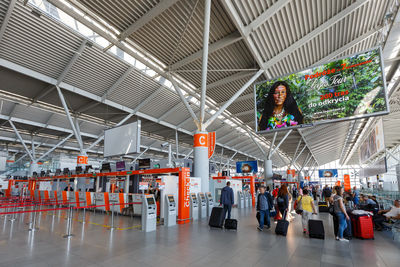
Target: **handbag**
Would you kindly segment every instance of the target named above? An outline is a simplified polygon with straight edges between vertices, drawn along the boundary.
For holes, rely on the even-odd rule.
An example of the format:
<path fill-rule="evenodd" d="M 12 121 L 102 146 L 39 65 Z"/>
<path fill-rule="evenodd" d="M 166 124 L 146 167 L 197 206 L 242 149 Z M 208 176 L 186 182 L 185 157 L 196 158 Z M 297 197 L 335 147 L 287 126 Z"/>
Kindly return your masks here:
<path fill-rule="evenodd" d="M 335 205 L 330 205 L 328 209 L 328 211 L 333 217 L 335 215 L 334 206 Z"/>
<path fill-rule="evenodd" d="M 296 201 L 296 205 L 295 212 L 300 215 L 301 214 L 303 213 L 302 204 L 302 195 L 299 201 Z"/>

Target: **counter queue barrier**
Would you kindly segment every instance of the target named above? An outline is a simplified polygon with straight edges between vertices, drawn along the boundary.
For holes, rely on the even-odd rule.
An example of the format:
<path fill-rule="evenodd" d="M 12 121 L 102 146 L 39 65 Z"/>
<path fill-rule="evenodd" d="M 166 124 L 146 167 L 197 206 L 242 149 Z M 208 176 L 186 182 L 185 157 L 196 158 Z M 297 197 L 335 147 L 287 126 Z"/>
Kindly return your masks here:
<path fill-rule="evenodd" d="M 55 215 L 55 211 L 59 211 L 64 210 L 68 211 L 66 227 L 66 234 L 62 237 L 69 238 L 73 236 L 72 231 L 72 224 L 73 212 L 77 210 L 83 210 L 82 221 L 83 225 L 85 223 L 86 213 L 86 209 L 104 208 L 107 206 L 111 207 L 111 225 L 109 226 L 110 230 L 114 230 L 114 211 L 116 206 L 126 205 L 141 204 L 143 203 L 139 202 L 119 203 L 113 203 L 105 205 L 86 205 L 86 201 L 78 202 L 68 202 L 66 207 L 64 204 L 58 207 L 52 202 L 37 202 L 33 201 L 30 203 L 20 203 L 16 202 L 14 206 L 6 206 L 0 205 L 0 215 L 3 215 L 6 220 L 8 215 L 11 215 L 10 221 L 13 222 L 16 220 L 16 215 L 21 214 L 30 213 L 31 215 L 29 223 L 29 227 L 28 231 L 35 231 L 40 230 L 36 226 L 36 218 L 38 213 L 44 212 L 48 212 L 53 211 L 53 216 Z M 48 208 L 49 206 L 53 206 L 52 208 Z M 3 208 L 7 211 L 2 211 Z M 23 210 L 16 210 L 21 209 Z"/>

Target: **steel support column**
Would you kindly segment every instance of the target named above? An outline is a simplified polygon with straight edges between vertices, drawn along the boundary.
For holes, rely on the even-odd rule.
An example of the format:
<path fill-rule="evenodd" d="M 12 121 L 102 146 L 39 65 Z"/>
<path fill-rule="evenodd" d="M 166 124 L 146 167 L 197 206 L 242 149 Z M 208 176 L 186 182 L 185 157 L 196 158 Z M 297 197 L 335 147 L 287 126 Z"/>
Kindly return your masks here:
<path fill-rule="evenodd" d="M 207 127 L 203 125 L 205 114 L 206 91 L 207 79 L 208 52 L 209 38 L 210 21 L 211 5 L 211 0 L 205 0 L 204 22 L 203 37 L 203 43 L 202 66 L 202 73 L 201 88 L 200 111 L 200 116 L 199 120 L 201 128 L 200 129 L 201 131 L 205 131 Z"/>

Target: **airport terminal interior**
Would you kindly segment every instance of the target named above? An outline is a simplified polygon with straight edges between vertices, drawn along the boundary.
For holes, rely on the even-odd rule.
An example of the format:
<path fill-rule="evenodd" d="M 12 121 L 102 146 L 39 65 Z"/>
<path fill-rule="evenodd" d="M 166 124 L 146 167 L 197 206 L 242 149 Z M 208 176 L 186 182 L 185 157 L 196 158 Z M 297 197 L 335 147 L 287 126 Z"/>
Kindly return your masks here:
<path fill-rule="evenodd" d="M 400 0 L 0 0 L 0 266 L 333 266 L 377 266 L 400 267 Z"/>

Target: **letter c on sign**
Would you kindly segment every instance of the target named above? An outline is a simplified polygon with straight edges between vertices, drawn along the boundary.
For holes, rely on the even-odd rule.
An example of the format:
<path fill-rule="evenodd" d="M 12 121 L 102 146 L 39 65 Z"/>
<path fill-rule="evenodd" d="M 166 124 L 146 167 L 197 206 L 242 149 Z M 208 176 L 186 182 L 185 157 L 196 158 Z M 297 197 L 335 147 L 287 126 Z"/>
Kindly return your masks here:
<path fill-rule="evenodd" d="M 208 136 L 207 134 L 199 133 L 194 135 L 194 147 L 208 147 Z"/>
<path fill-rule="evenodd" d="M 200 136 L 199 138 L 199 142 L 201 145 L 205 145 L 206 144 L 205 140 L 205 136 Z"/>

